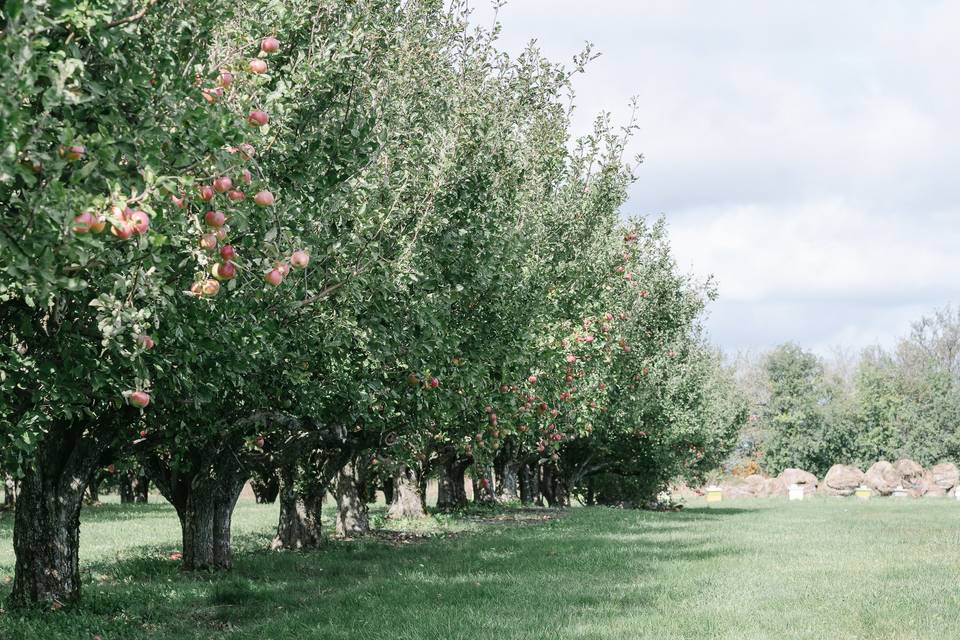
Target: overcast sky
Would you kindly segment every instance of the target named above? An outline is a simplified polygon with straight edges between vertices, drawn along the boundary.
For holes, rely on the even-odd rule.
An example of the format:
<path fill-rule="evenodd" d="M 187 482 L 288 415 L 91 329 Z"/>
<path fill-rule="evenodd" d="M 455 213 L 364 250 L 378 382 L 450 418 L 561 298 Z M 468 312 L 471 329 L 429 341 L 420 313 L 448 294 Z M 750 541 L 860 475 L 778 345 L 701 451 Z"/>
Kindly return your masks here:
<path fill-rule="evenodd" d="M 646 157 L 625 212 L 667 217 L 679 265 L 696 275 L 714 274 L 721 293 L 706 322 L 713 341 L 729 352 L 762 349 L 790 339 L 824 354 L 836 345 L 856 349 L 871 344 L 891 345 L 921 315 L 960 298 L 960 73 L 959 2 L 900 1 L 824 2 L 633 0 L 512 0 L 500 13 L 503 49 L 515 53 L 532 37 L 550 59 L 568 60 L 590 40 L 602 55 L 577 82 L 577 129 L 584 132 L 595 114 L 605 109 L 625 121 L 631 95 L 640 98 L 639 132 L 634 149 Z M 475 0 L 475 21 L 488 25 L 493 15 L 485 0 Z"/>

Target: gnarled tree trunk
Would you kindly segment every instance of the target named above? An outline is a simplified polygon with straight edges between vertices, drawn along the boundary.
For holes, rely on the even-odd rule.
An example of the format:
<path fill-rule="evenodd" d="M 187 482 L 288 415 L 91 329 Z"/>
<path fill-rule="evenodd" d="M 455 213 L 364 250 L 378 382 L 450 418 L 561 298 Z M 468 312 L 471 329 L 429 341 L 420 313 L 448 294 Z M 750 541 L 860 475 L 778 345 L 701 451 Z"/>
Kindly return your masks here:
<path fill-rule="evenodd" d="M 519 480 L 520 500 L 523 505 L 531 505 L 540 500 L 539 478 L 538 469 L 535 462 L 524 461 L 520 466 L 519 475 Z"/>
<path fill-rule="evenodd" d="M 498 501 L 505 502 L 515 501 L 519 499 L 519 479 L 520 461 L 515 457 L 513 444 L 508 440 L 495 461 L 496 497 Z"/>
<path fill-rule="evenodd" d="M 10 599 L 11 606 L 53 602 L 66 603 L 75 601 L 80 597 L 81 583 L 78 558 L 79 546 L 79 517 L 85 490 L 97 462 L 98 450 L 96 442 L 83 437 L 84 425 L 55 425 L 41 442 L 21 482 L 14 524 L 13 542 L 16 559 L 13 589 Z"/>
<path fill-rule="evenodd" d="M 465 461 L 454 459 L 442 461 L 438 469 L 438 492 L 437 509 L 441 511 L 451 511 L 463 508 L 467 503 L 464 478 L 465 471 L 469 463 Z"/>
<path fill-rule="evenodd" d="M 542 464 L 540 468 L 541 472 L 540 483 L 540 489 L 549 506 L 554 507 L 564 507 L 569 506 L 569 491 L 566 485 L 565 480 L 551 464 Z"/>
<path fill-rule="evenodd" d="M 167 468 L 163 461 L 153 460 L 149 462 L 154 481 L 163 495 L 175 508 L 182 527 L 182 566 L 184 570 L 229 569 L 232 565 L 231 528 L 232 514 L 246 479 L 246 474 L 234 463 L 234 457 L 214 454 L 211 458 L 200 462 L 190 471 L 185 473 Z"/>
<path fill-rule="evenodd" d="M 423 506 L 423 500 L 420 491 L 419 475 L 415 469 L 406 465 L 401 465 L 392 479 L 392 499 L 386 516 L 392 519 L 415 518 L 422 518 L 426 516 Z"/>
<path fill-rule="evenodd" d="M 148 477 L 132 470 L 127 472 L 119 481 L 119 488 L 121 504 L 144 503 L 148 503 L 148 494 L 150 481 Z"/>
<path fill-rule="evenodd" d="M 474 465 L 474 477 L 473 486 L 474 502 L 478 504 L 491 504 L 496 501 L 495 492 L 495 476 L 493 467 L 489 465 L 480 466 Z"/>
<path fill-rule="evenodd" d="M 337 508 L 336 519 L 336 532 L 339 537 L 357 537 L 367 535 L 369 531 L 369 522 L 367 504 L 365 499 L 366 491 L 366 482 L 367 460 L 365 456 L 356 456 L 341 468 L 337 476 L 335 488 L 335 496 Z"/>

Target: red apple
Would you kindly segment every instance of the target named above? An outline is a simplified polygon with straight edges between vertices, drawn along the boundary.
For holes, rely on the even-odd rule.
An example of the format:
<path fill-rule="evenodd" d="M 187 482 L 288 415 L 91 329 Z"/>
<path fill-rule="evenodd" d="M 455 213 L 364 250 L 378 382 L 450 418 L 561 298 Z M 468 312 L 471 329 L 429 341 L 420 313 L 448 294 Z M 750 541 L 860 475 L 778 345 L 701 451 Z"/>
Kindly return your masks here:
<path fill-rule="evenodd" d="M 186 202 L 185 198 L 176 196 L 177 195 L 171 195 L 170 198 L 172 203 L 178 208 L 182 209 L 186 207 Z"/>
<path fill-rule="evenodd" d="M 73 228 L 74 233 L 79 234 L 84 234 L 90 232 L 97 219 L 92 212 L 87 211 L 77 215 L 74 219 Z"/>
<path fill-rule="evenodd" d="M 228 280 L 236 277 L 236 267 L 234 263 L 230 261 L 225 261 L 220 263 L 215 264 L 212 269 L 212 273 L 215 278 L 222 280 Z"/>
<path fill-rule="evenodd" d="M 527 379 L 530 384 L 536 384 L 538 380 L 537 376 L 535 375 L 530 375 Z"/>
<path fill-rule="evenodd" d="M 280 42 L 274 37 L 270 36 L 265 38 L 261 42 L 261 50 L 266 53 L 271 53 L 276 52 L 279 48 Z"/>
<path fill-rule="evenodd" d="M 80 145 L 71 145 L 69 146 L 61 146 L 60 151 L 61 155 L 71 161 L 81 160 L 85 155 L 86 151 L 84 146 Z"/>
<path fill-rule="evenodd" d="M 222 212 L 214 211 L 208 211 L 205 215 L 204 221 L 208 226 L 215 227 L 222 227 L 225 222 L 225 217 Z"/>
<path fill-rule="evenodd" d="M 252 182 L 252 176 L 251 172 L 247 169 L 243 169 L 241 176 L 241 179 L 243 182 L 248 184 Z"/>
<path fill-rule="evenodd" d="M 273 194 L 269 191 L 264 190 L 257 193 L 254 197 L 255 203 L 259 206 L 271 206 L 274 202 L 274 198 Z"/>
<path fill-rule="evenodd" d="M 225 176 L 221 176 L 214 179 L 213 184 L 213 189 L 218 193 L 224 193 L 231 189 L 232 185 L 232 181 L 229 177 Z"/>
<path fill-rule="evenodd" d="M 150 221 L 149 217 L 144 211 L 135 211 L 130 216 L 130 223 L 136 233 L 141 234 L 145 233 L 149 229 Z"/>
<path fill-rule="evenodd" d="M 237 202 L 241 201 L 245 199 L 245 195 L 242 191 L 236 190 L 230 190 L 227 194 L 228 199 L 232 201 Z"/>
<path fill-rule="evenodd" d="M 286 262 L 278 260 L 274 262 L 274 269 L 280 272 L 283 277 L 286 277 L 289 273 L 290 267 Z"/>
<path fill-rule="evenodd" d="M 255 442 L 256 442 L 257 447 L 262 448 L 263 448 L 265 444 L 265 440 L 263 436 L 258 436 Z"/>
<path fill-rule="evenodd" d="M 153 340 L 150 335 L 143 334 L 138 337 L 137 340 L 141 347 L 145 350 L 149 350 L 153 348 L 155 344 Z"/>
<path fill-rule="evenodd" d="M 280 271 L 276 269 L 273 269 L 265 274 L 265 281 L 269 284 L 273 286 L 279 286 L 283 280 L 283 276 Z"/>
<path fill-rule="evenodd" d="M 223 87 L 228 87 L 232 83 L 233 79 L 233 74 L 228 71 L 221 71 L 219 78 L 220 85 Z"/>
<path fill-rule="evenodd" d="M 202 294 L 209 297 L 213 297 L 217 295 L 220 289 L 220 285 L 218 281 L 214 279 L 207 279 L 202 286 Z"/>
<path fill-rule="evenodd" d="M 250 60 L 248 64 L 248 68 L 252 73 L 257 74 L 264 74 L 267 70 L 267 64 L 264 60 L 257 58 Z"/>
<path fill-rule="evenodd" d="M 261 126 L 266 125 L 269 120 L 269 116 L 266 112 L 259 110 L 254 110 L 249 113 L 248 120 L 249 123 L 254 126 Z"/>
<path fill-rule="evenodd" d="M 94 220 L 90 226 L 90 231 L 94 233 L 98 233 L 103 232 L 106 226 L 106 219 L 102 216 L 95 216 Z"/>
<path fill-rule="evenodd" d="M 121 220 L 111 226 L 111 233 L 117 237 L 124 240 L 128 239 L 134 234 L 134 227 L 129 221 Z"/>
<path fill-rule="evenodd" d="M 215 234 L 211 233 L 208 233 L 201 236 L 200 245 L 203 249 L 210 250 L 214 249 L 217 245 L 217 238 Z"/>
<path fill-rule="evenodd" d="M 214 233 L 216 238 L 221 241 L 225 240 L 229 229 L 229 225 L 225 225 L 216 229 Z"/>
<path fill-rule="evenodd" d="M 235 249 L 232 244 L 227 244 L 220 248 L 219 252 L 221 257 L 224 261 L 230 261 L 235 257 L 236 253 Z"/>
<path fill-rule="evenodd" d="M 310 259 L 309 255 L 305 252 L 301 250 L 297 250 L 292 253 L 290 257 L 290 262 L 293 267 L 302 269 L 306 267 L 309 263 Z"/>
<path fill-rule="evenodd" d="M 215 191 L 212 187 L 207 185 L 200 186 L 200 196 L 203 201 L 209 201 L 213 199 L 215 195 Z"/>
<path fill-rule="evenodd" d="M 142 408 L 146 407 L 150 402 L 151 398 L 146 392 L 137 390 L 139 391 L 133 391 L 129 393 L 128 398 L 129 403 L 135 407 Z M 145 435 L 142 431 L 141 433 L 141 438 Z"/>
<path fill-rule="evenodd" d="M 429 383 L 430 388 L 434 388 L 434 389 L 439 387 L 439 380 L 435 377 L 431 377 Z"/>

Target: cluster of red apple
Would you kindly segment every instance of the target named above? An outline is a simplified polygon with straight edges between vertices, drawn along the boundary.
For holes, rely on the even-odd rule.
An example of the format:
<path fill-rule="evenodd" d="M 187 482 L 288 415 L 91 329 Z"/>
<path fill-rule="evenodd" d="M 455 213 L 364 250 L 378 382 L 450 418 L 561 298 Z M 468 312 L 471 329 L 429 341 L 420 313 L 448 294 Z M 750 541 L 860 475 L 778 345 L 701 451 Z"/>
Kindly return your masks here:
<path fill-rule="evenodd" d="M 141 234 L 146 233 L 150 225 L 149 215 L 142 211 L 135 211 L 127 207 L 113 206 L 110 213 L 111 233 L 115 236 L 124 240 L 128 239 L 135 234 Z M 85 211 L 75 216 L 73 223 L 73 230 L 74 234 L 101 233 L 106 227 L 107 218 L 90 211 Z"/>

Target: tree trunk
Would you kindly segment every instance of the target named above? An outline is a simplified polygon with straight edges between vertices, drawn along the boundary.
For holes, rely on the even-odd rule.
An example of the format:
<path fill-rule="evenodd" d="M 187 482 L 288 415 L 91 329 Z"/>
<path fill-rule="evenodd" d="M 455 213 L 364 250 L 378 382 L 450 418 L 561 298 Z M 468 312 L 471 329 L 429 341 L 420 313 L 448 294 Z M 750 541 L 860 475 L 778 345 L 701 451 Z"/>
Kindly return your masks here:
<path fill-rule="evenodd" d="M 416 518 L 422 518 L 426 516 L 423 506 L 423 500 L 421 495 L 418 474 L 414 468 L 402 464 L 392 479 L 392 499 L 386 516 L 391 519 Z"/>
<path fill-rule="evenodd" d="M 365 498 L 365 488 L 367 464 L 365 457 L 357 456 L 341 468 L 337 476 L 335 494 L 337 508 L 336 519 L 336 532 L 339 537 L 356 537 L 363 536 L 369 533 L 369 523 L 367 506 Z"/>
<path fill-rule="evenodd" d="M 453 459 L 444 461 L 439 468 L 437 509 L 441 511 L 451 511 L 464 508 L 467 503 L 464 480 L 464 474 L 467 466 L 466 462 Z"/>
<path fill-rule="evenodd" d="M 119 492 L 121 504 L 131 504 L 135 502 L 136 498 L 135 486 L 134 486 L 136 475 L 133 471 L 127 471 L 119 480 Z"/>
<path fill-rule="evenodd" d="M 34 456 L 33 464 L 28 467 L 21 483 L 14 523 L 13 542 L 16 559 L 13 589 L 10 599 L 11 606 L 21 606 L 33 603 L 66 603 L 76 601 L 80 595 L 81 585 L 78 556 L 79 546 L 79 517 L 85 490 L 96 464 L 98 449 L 95 442 L 83 437 L 84 425 L 55 425 L 41 442 Z"/>
<path fill-rule="evenodd" d="M 477 504 L 491 504 L 496 501 L 495 490 L 494 470 L 492 466 L 488 465 L 480 467 L 474 464 L 474 480 L 473 484 L 474 502 Z"/>
<path fill-rule="evenodd" d="M 18 492 L 18 481 L 11 477 L 6 475 L 4 485 L 4 501 L 3 503 L 6 508 L 14 508 L 15 506 Z"/>
<path fill-rule="evenodd" d="M 246 479 L 246 474 L 231 462 L 234 457 L 216 454 L 212 462 L 202 461 L 191 472 L 181 473 L 166 467 L 163 461 L 154 459 L 148 462 L 154 481 L 161 492 L 176 509 L 182 527 L 182 566 L 184 570 L 229 569 L 232 565 L 231 532 L 232 514 Z"/>
<path fill-rule="evenodd" d="M 95 472 L 88 484 L 87 489 L 86 504 L 91 505 L 99 505 L 99 485 L 101 480 L 98 472 Z"/>
<path fill-rule="evenodd" d="M 137 503 L 142 503 L 144 504 L 148 503 L 150 480 L 148 476 L 144 475 L 137 475 L 133 485 L 134 497 L 134 501 Z"/>
<path fill-rule="evenodd" d="M 546 499 L 549 506 L 554 507 L 565 507 L 569 505 L 569 495 L 564 481 L 562 477 L 552 465 L 544 464 L 541 467 L 541 474 L 540 488 L 542 493 Z"/>
<path fill-rule="evenodd" d="M 251 485 L 257 504 L 273 504 L 277 499 L 280 492 L 281 480 L 275 472 L 268 475 L 264 474 L 257 474 L 251 481 Z"/>
<path fill-rule="evenodd" d="M 277 533 L 271 544 L 271 549 L 289 549 L 294 550 L 316 548 L 321 544 L 321 511 L 326 485 L 312 490 L 308 487 L 306 491 L 298 491 L 296 480 L 296 468 L 292 466 L 281 469 L 279 476 L 280 480 L 279 494 L 280 512 Z"/>
<path fill-rule="evenodd" d="M 538 469 L 535 463 L 525 462 L 520 465 L 519 485 L 520 493 L 520 500 L 523 505 L 529 505 L 533 504 L 540 499 Z"/>
<path fill-rule="evenodd" d="M 497 500 L 501 502 L 511 502 L 519 499 L 519 473 L 520 465 L 519 461 L 514 458 L 509 456 L 505 456 L 496 467 L 496 480 Z"/>
<path fill-rule="evenodd" d="M 394 479 L 392 478 L 385 481 L 382 486 L 385 504 L 389 506 L 394 502 L 395 493 L 394 490 Z"/>

